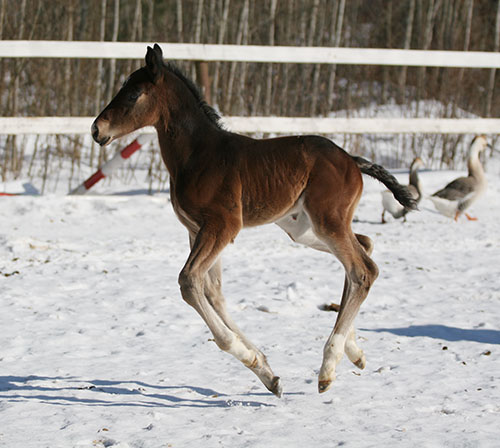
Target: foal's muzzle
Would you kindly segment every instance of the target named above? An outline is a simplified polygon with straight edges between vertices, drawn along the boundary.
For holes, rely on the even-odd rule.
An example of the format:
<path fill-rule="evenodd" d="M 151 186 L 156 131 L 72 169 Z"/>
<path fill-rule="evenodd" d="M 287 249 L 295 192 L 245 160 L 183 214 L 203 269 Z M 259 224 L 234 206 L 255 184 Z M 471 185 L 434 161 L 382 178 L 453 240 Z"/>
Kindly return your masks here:
<path fill-rule="evenodd" d="M 101 146 L 103 146 L 110 141 L 111 137 L 108 136 L 104 137 L 100 137 L 99 134 L 99 129 L 97 123 L 97 119 L 92 123 L 91 130 L 92 136 L 95 141 Z"/>

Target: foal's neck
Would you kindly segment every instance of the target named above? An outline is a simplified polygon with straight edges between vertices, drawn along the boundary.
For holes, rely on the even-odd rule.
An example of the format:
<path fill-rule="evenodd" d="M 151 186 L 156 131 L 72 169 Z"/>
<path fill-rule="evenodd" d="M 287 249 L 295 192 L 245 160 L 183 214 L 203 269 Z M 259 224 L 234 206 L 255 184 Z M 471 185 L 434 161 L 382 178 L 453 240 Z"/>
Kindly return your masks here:
<path fill-rule="evenodd" d="M 163 158 L 171 177 L 175 179 L 178 173 L 183 170 L 191 157 L 197 153 L 215 147 L 220 135 L 223 131 L 219 126 L 217 113 L 205 103 L 193 83 L 181 73 L 174 68 L 167 68 L 164 73 L 163 87 L 165 96 L 162 102 L 163 109 L 160 114 L 160 119 L 156 126 Z"/>
<path fill-rule="evenodd" d="M 182 108 L 182 110 L 169 111 L 169 116 L 168 120 L 162 120 L 156 127 L 163 159 L 171 177 L 175 179 L 178 173 L 184 169 L 192 156 L 209 147 L 210 142 L 214 142 L 223 131 L 213 124 L 210 120 L 196 104 L 195 107 L 187 108 Z"/>

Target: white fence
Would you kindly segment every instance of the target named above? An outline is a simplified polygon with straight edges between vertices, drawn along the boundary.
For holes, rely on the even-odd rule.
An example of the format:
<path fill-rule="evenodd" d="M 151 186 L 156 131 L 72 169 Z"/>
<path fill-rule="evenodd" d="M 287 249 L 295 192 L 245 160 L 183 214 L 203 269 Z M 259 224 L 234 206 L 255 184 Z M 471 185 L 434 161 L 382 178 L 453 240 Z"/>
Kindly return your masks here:
<path fill-rule="evenodd" d="M 305 63 L 379 65 L 483 68 L 500 69 L 500 53 L 382 49 L 339 48 L 323 47 L 247 46 L 223 45 L 160 43 L 166 59 L 182 60 L 259 62 L 268 63 Z M 306 118 L 284 117 L 226 117 L 224 121 L 227 127 L 235 132 L 288 133 L 477 133 L 493 134 L 500 133 L 500 119 L 476 119 L 376 118 Z M 0 57 L 17 58 L 80 58 L 143 59 L 148 43 L 112 42 L 30 41 L 0 41 Z M 81 134 L 89 132 L 92 117 L 0 117 L 0 134 Z M 151 132 L 151 128 L 144 131 Z"/>
<path fill-rule="evenodd" d="M 500 134 L 500 119 L 445 119 L 423 118 L 408 119 L 400 118 L 308 118 L 286 117 L 225 117 L 222 121 L 226 128 L 235 132 L 252 133 L 297 134 L 311 133 L 320 134 L 379 134 L 402 133 L 457 134 Z M 0 135 L 43 134 L 90 134 L 90 127 L 94 117 L 0 117 Z M 151 133 L 155 132 L 153 128 L 143 128 L 140 133 Z"/>
<path fill-rule="evenodd" d="M 483 52 L 439 51 L 388 49 L 277 46 L 196 44 L 160 43 L 165 58 L 179 60 L 226 61 L 273 63 L 344 64 L 369 65 L 416 66 L 439 67 L 494 68 L 500 68 L 500 53 Z M 77 58 L 112 59 L 143 59 L 148 43 L 116 42 L 58 41 L 21 41 L 0 41 L 0 57 L 19 58 Z"/>

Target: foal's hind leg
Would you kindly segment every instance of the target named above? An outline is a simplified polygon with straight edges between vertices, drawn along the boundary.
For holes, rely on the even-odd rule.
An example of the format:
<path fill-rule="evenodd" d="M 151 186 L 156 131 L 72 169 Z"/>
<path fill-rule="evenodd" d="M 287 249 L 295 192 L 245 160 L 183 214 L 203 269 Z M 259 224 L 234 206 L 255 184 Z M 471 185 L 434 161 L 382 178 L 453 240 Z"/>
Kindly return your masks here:
<path fill-rule="evenodd" d="M 281 397 L 282 391 L 280 379 L 274 375 L 261 352 L 246 344 L 246 338 L 239 336 L 241 332 L 232 330 L 217 311 L 205 294 L 205 286 L 209 270 L 216 261 L 222 250 L 238 233 L 239 226 L 230 227 L 227 223 L 230 219 L 218 221 L 220 225 L 211 222 L 203 227 L 192 241 L 190 254 L 186 263 L 179 276 L 179 282 L 183 299 L 197 311 L 210 329 L 219 348 L 233 355 L 256 374 L 268 389 L 276 395 Z"/>
<path fill-rule="evenodd" d="M 345 352 L 351 362 L 361 369 L 364 369 L 366 365 L 366 359 L 364 354 L 357 344 L 356 340 L 356 336 L 354 324 L 352 324 L 345 345 Z M 358 241 L 362 246 L 367 254 L 370 256 L 373 250 L 373 244 L 372 240 L 368 237 L 364 235 L 359 234 L 355 234 Z M 347 285 L 347 276 L 346 278 L 345 285 Z M 346 294 L 344 290 L 343 296 Z"/>
<path fill-rule="evenodd" d="M 355 234 L 355 236 L 358 241 L 361 245 L 369 257 L 372 254 L 374 245 L 372 240 L 368 236 L 360 234 Z"/>
<path fill-rule="evenodd" d="M 369 257 L 365 249 L 357 238 L 349 231 L 318 235 L 330 248 L 343 264 L 346 271 L 346 282 L 338 317 L 333 330 L 324 348 L 323 362 L 320 370 L 318 387 L 320 392 L 324 392 L 330 388 L 335 376 L 335 368 L 340 361 L 345 350 L 352 361 L 361 366 L 364 364 L 364 356 L 354 341 L 353 323 L 361 305 L 367 295 L 370 288 L 378 274 L 378 270 L 375 264 Z"/>
<path fill-rule="evenodd" d="M 345 343 L 344 349 L 347 356 L 351 362 L 359 368 L 364 369 L 366 365 L 366 358 L 363 351 L 358 347 L 356 340 L 356 335 L 355 331 L 354 324 L 351 324 Z M 342 299 L 350 294 L 349 293 L 350 284 L 349 279 L 346 274 Z"/>

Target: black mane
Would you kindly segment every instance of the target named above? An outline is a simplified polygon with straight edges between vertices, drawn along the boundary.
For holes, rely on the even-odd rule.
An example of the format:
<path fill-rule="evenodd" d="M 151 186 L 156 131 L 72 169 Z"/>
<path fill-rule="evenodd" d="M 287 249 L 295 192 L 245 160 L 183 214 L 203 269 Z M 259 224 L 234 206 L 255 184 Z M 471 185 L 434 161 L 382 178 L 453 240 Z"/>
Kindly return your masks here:
<path fill-rule="evenodd" d="M 165 68 L 170 72 L 180 79 L 186 86 L 194 96 L 199 106 L 212 123 L 216 125 L 218 128 L 223 129 L 221 122 L 221 118 L 214 108 L 207 103 L 204 99 L 197 85 L 182 72 L 174 63 L 169 62 L 165 64 Z"/>

